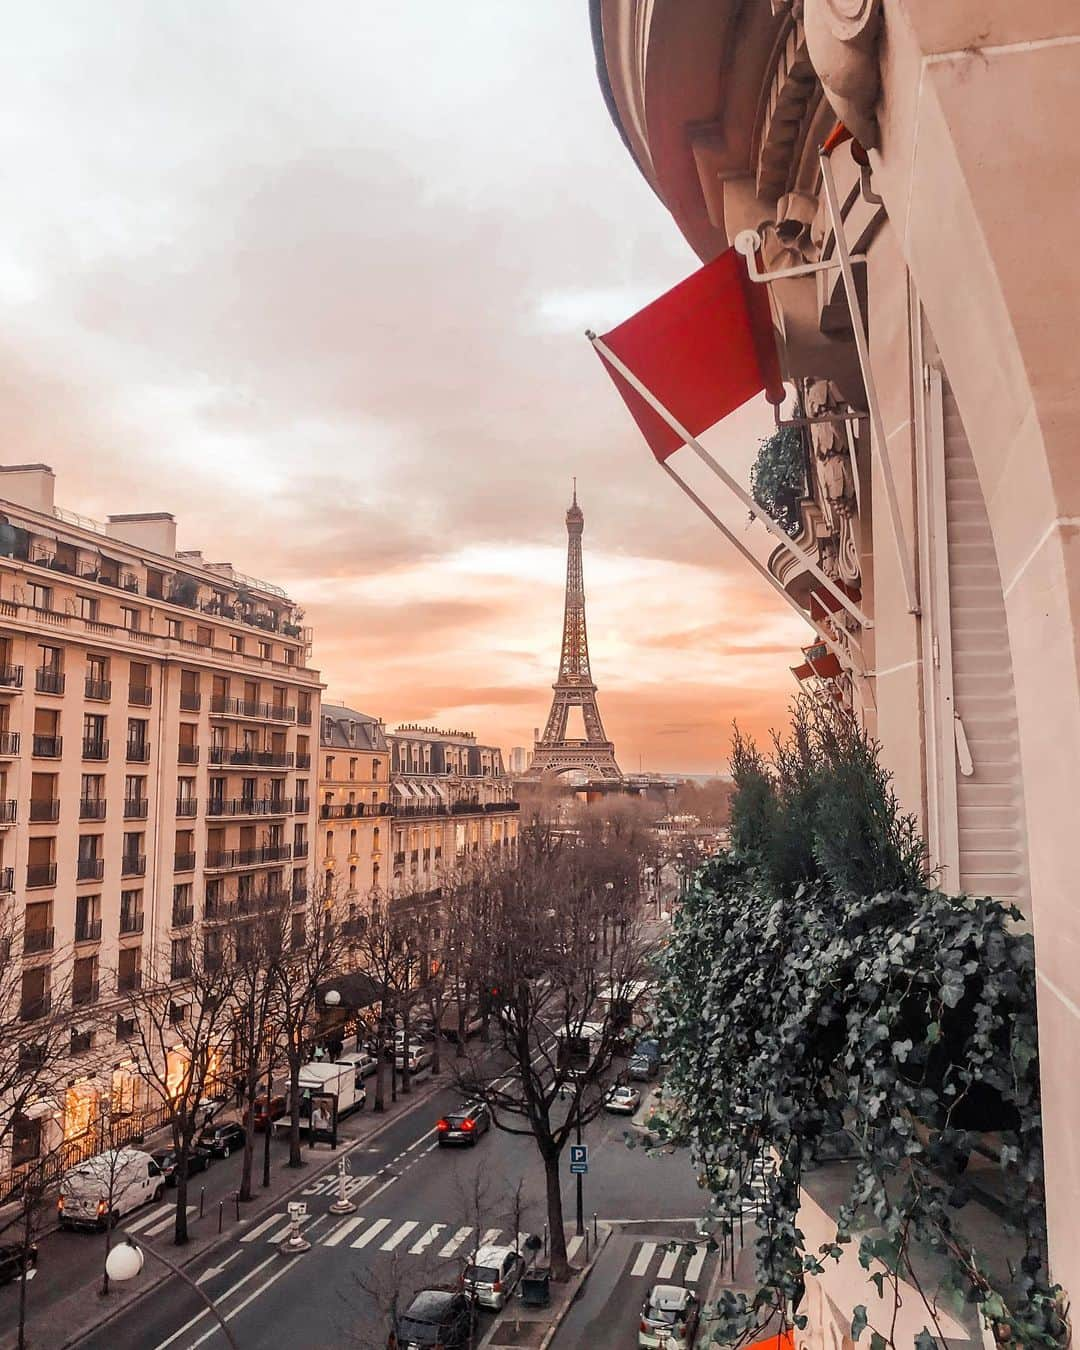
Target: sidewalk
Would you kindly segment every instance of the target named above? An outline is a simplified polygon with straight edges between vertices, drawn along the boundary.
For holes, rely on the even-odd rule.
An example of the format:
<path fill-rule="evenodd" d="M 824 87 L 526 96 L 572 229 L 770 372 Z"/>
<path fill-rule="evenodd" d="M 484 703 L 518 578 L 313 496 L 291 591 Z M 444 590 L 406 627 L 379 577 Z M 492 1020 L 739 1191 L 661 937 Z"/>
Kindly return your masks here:
<path fill-rule="evenodd" d="M 379 1137 L 384 1131 L 452 1083 L 452 1075 L 445 1067 L 437 1078 L 424 1076 L 407 1097 L 400 1093 L 395 1104 L 387 1098 L 386 1111 L 375 1116 L 369 1108 L 343 1122 L 336 1151 L 324 1143 L 311 1150 L 304 1146 L 305 1166 L 292 1170 L 279 1160 L 272 1170 L 270 1187 L 261 1188 L 261 1134 L 256 1137 L 255 1193 L 251 1201 L 241 1206 L 239 1223 L 234 1198 L 225 1203 L 220 1234 L 218 1202 L 209 1207 L 203 1218 L 189 1219 L 190 1241 L 183 1249 L 160 1243 L 170 1260 L 184 1267 L 231 1242 L 257 1219 L 281 1206 L 287 1198 L 336 1165 L 339 1158 Z M 36 1348 L 55 1347 L 59 1350 L 77 1344 L 82 1337 L 104 1325 L 174 1276 L 150 1258 L 143 1277 L 128 1284 L 114 1285 L 106 1297 L 99 1294 L 101 1271 L 98 1267 L 95 1280 L 49 1303 L 35 1300 L 33 1283 L 28 1290 L 27 1342 Z M 0 1334 L 0 1350 L 9 1350 L 17 1341 L 14 1327 Z M 175 1192 L 170 1191 L 164 1204 L 175 1203 Z M 117 1237 L 123 1233 L 123 1222 L 118 1226 Z"/>

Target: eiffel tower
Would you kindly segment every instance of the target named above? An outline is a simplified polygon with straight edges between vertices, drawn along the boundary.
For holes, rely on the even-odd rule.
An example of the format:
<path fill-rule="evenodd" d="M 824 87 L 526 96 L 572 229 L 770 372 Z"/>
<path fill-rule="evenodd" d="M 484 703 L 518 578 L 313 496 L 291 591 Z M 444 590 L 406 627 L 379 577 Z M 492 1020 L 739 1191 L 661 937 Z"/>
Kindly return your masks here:
<path fill-rule="evenodd" d="M 577 502 L 575 478 L 572 506 L 567 510 L 568 554 L 563 636 L 560 664 L 551 708 L 543 736 L 535 743 L 533 759 L 527 776 L 537 778 L 546 773 L 560 774 L 578 769 L 598 779 L 620 780 L 622 775 L 616 761 L 614 744 L 606 739 L 596 700 L 597 687 L 591 676 L 587 641 L 582 563 L 583 514 Z M 586 739 L 567 739 L 568 710 L 581 707 Z"/>

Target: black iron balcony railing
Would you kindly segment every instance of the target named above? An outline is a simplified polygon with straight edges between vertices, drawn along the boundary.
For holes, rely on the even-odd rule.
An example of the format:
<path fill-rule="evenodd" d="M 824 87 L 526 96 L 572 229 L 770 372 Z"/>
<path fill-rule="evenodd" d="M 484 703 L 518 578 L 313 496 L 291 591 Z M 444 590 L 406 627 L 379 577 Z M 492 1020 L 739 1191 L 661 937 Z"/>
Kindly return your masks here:
<path fill-rule="evenodd" d="M 50 667 L 37 668 L 35 675 L 35 685 L 37 693 L 63 695 L 65 686 L 65 677 L 63 673 Z"/>
<path fill-rule="evenodd" d="M 304 709 L 300 708 L 297 713 L 297 721 L 299 725 L 308 726 L 312 725 L 312 713 L 310 709 Z"/>
<path fill-rule="evenodd" d="M 57 867 L 55 862 L 50 863 L 28 864 L 26 884 L 28 888 L 37 888 L 51 886 L 56 883 Z"/>
<path fill-rule="evenodd" d="M 150 755 L 150 745 L 148 741 L 136 740 L 127 742 L 126 758 L 128 762 L 144 763 L 149 761 Z"/>
<path fill-rule="evenodd" d="M 290 814 L 293 808 L 293 799 L 272 796 L 265 798 L 247 798 L 231 799 L 211 798 L 207 804 L 207 815 L 217 817 L 230 817 L 267 815 L 271 816 Z"/>
<path fill-rule="evenodd" d="M 53 927 L 33 928 L 25 928 L 23 936 L 23 948 L 24 954 L 36 954 L 53 950 L 55 935 L 55 931 Z"/>
<path fill-rule="evenodd" d="M 293 882 L 292 891 L 292 902 L 294 905 L 302 903 L 308 898 L 308 886 L 306 881 L 299 880 Z"/>
<path fill-rule="evenodd" d="M 7 688 L 21 688 L 23 684 L 23 667 L 19 665 L 0 665 L 0 687 Z"/>
<path fill-rule="evenodd" d="M 146 685 L 129 685 L 128 694 L 128 701 L 130 705 L 145 706 L 150 706 L 152 702 L 152 686 Z"/>
<path fill-rule="evenodd" d="M 54 822 L 58 820 L 60 803 L 59 798 L 30 800 L 30 814 L 29 818 L 32 823 Z"/>
<path fill-rule="evenodd" d="M 267 751 L 219 746 L 210 746 L 210 760 L 211 764 L 272 768 L 290 768 L 294 766 L 295 755 L 291 752 Z"/>
<path fill-rule="evenodd" d="M 19 755 L 20 745 L 20 733 L 16 732 L 2 731 L 0 734 L 0 755 L 7 756 Z"/>
<path fill-rule="evenodd" d="M 176 813 L 177 817 L 184 818 L 194 817 L 197 813 L 197 808 L 198 804 L 197 799 L 188 797 L 189 798 L 178 798 L 176 802 Z"/>
<path fill-rule="evenodd" d="M 312 758 L 310 753 L 306 752 L 298 752 L 296 755 L 296 768 L 302 770 L 309 770 L 311 767 Z"/>
<path fill-rule="evenodd" d="M 174 871 L 189 871 L 194 869 L 196 856 L 193 850 L 186 852 L 177 852 L 174 856 Z"/>
<path fill-rule="evenodd" d="M 100 942 L 102 930 L 102 920 L 91 920 L 77 921 L 75 928 L 75 943 L 81 943 Z"/>
<path fill-rule="evenodd" d="M 111 699 L 111 681 L 105 680 L 98 680 L 88 677 L 85 681 L 85 697 L 90 700 L 105 701 Z"/>
<path fill-rule="evenodd" d="M 20 1020 L 25 1022 L 38 1020 L 49 1015 L 52 1005 L 51 992 L 48 991 L 37 997 L 22 1000 L 19 1012 Z"/>
<path fill-rule="evenodd" d="M 43 758 L 59 758 L 62 753 L 62 737 L 56 736 L 39 735 L 35 734 L 33 738 L 33 756 Z"/>
<path fill-rule="evenodd" d="M 365 814 L 365 803 L 351 803 L 333 804 L 323 803 L 319 809 L 320 819 L 336 819 L 360 817 Z"/>
<path fill-rule="evenodd" d="M 196 765 L 199 761 L 199 747 L 195 745 L 190 745 L 182 744 L 178 746 L 178 763 L 186 765 Z"/>
<path fill-rule="evenodd" d="M 79 820 L 102 820 L 106 819 L 107 801 L 103 798 L 84 798 L 80 800 Z"/>
<path fill-rule="evenodd" d="M 146 819 L 148 814 L 148 799 L 144 797 L 124 797 L 124 819 Z"/>
<path fill-rule="evenodd" d="M 295 798 L 294 812 L 297 814 L 306 814 L 310 811 L 311 798 L 308 796 L 299 796 Z"/>
<path fill-rule="evenodd" d="M 16 823 L 17 818 L 17 809 L 18 805 L 16 800 L 9 799 L 5 801 L 0 801 L 0 825 Z"/>
<path fill-rule="evenodd" d="M 135 912 L 126 912 L 122 910 L 120 917 L 119 932 L 121 936 L 125 936 L 141 934 L 144 928 L 144 915 L 143 911 Z"/>
<path fill-rule="evenodd" d="M 172 911 L 171 922 L 173 927 L 184 927 L 192 924 L 194 917 L 194 908 L 192 904 L 185 906 L 174 906 Z"/>
<path fill-rule="evenodd" d="M 223 695 L 215 695 L 211 697 L 210 713 L 216 716 L 233 716 L 248 719 L 296 722 L 296 708 L 254 700 L 240 699 Z"/>
<path fill-rule="evenodd" d="M 201 707 L 201 694 L 196 691 L 184 691 L 180 691 L 179 704 L 181 710 L 189 712 L 198 712 Z"/>
<path fill-rule="evenodd" d="M 130 854 L 122 856 L 121 876 L 145 875 L 146 861 L 145 855 Z"/>
<path fill-rule="evenodd" d="M 8 867 L 6 868 L 0 868 L 0 894 L 8 894 L 14 891 L 14 867 Z"/>
<path fill-rule="evenodd" d="M 205 865 L 207 869 L 216 870 L 253 866 L 282 861 L 288 861 L 292 855 L 292 845 L 281 844 L 242 849 L 215 849 L 207 851 Z"/>
<path fill-rule="evenodd" d="M 308 857 L 309 849 L 309 845 L 307 841 L 303 841 L 293 844 L 293 856 L 294 860 L 303 860 Z"/>
<path fill-rule="evenodd" d="M 77 864 L 77 880 L 82 881 L 100 881 L 104 874 L 104 857 L 90 857 L 88 858 L 79 858 Z"/>
<path fill-rule="evenodd" d="M 99 981 L 94 981 L 90 983 L 80 983 L 76 981 L 72 986 L 72 1007 L 79 1007 L 91 1006 L 99 1001 L 100 991 Z"/>
<path fill-rule="evenodd" d="M 109 740 L 100 738 L 83 738 L 82 758 L 88 760 L 107 760 L 109 751 Z"/>

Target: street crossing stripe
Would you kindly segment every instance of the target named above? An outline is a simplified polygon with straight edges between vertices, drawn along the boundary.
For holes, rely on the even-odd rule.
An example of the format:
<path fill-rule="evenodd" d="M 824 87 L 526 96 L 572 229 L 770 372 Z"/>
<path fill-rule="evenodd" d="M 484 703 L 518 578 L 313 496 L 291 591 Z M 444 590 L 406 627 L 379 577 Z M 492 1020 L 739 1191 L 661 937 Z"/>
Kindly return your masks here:
<path fill-rule="evenodd" d="M 645 1241 L 641 1245 L 637 1259 L 631 1271 L 631 1277 L 637 1277 L 644 1276 L 648 1271 L 657 1243 Z"/>
<path fill-rule="evenodd" d="M 125 1231 L 132 1232 L 140 1231 L 148 1225 L 159 1221 L 163 1211 L 160 1207 L 156 1206 L 149 1209 L 147 1213 L 130 1223 L 121 1220 L 121 1225 Z M 175 1217 L 175 1204 L 166 1203 L 165 1207 L 171 1216 Z"/>
<path fill-rule="evenodd" d="M 288 1235 L 292 1228 L 292 1220 L 287 1217 L 284 1226 L 277 1232 L 271 1235 L 267 1240 L 270 1244 L 280 1244 Z M 298 1226 L 303 1227 L 312 1216 L 306 1215 L 299 1219 Z"/>
<path fill-rule="evenodd" d="M 574 1259 L 585 1240 L 583 1235 L 581 1236 L 574 1236 L 567 1245 L 567 1258 L 570 1260 Z"/>
<path fill-rule="evenodd" d="M 175 1222 L 175 1210 L 163 1219 L 158 1216 L 158 1221 L 144 1230 L 144 1237 L 153 1237 L 168 1230 Z M 196 1206 L 190 1204 L 186 1209 L 186 1214 L 189 1219 L 195 1212 Z"/>
<path fill-rule="evenodd" d="M 419 1222 L 410 1220 L 402 1223 L 381 1246 L 380 1250 L 386 1252 L 393 1251 L 406 1236 L 419 1226 Z"/>
<path fill-rule="evenodd" d="M 325 1238 L 322 1245 L 332 1247 L 340 1244 L 349 1233 L 367 1221 L 367 1216 L 355 1216 L 345 1221 Z"/>
<path fill-rule="evenodd" d="M 687 1284 L 693 1284 L 697 1282 L 701 1274 L 708 1250 L 706 1244 L 702 1243 L 698 1245 L 693 1255 L 689 1258 L 684 1274 L 684 1279 Z"/>
<path fill-rule="evenodd" d="M 517 1245 L 516 1249 L 519 1254 L 525 1254 L 525 1243 L 530 1235 L 528 1232 L 519 1232 L 517 1235 Z"/>
<path fill-rule="evenodd" d="M 272 1215 L 240 1237 L 240 1241 L 245 1243 L 254 1241 L 255 1239 L 268 1230 L 281 1222 L 283 1216 L 280 1212 Z"/>
<path fill-rule="evenodd" d="M 360 1237 L 350 1244 L 352 1249 L 359 1249 L 366 1246 L 386 1228 L 390 1226 L 390 1219 L 380 1219 L 375 1221 L 367 1231 Z"/>
<path fill-rule="evenodd" d="M 428 1229 L 409 1250 L 409 1254 L 421 1254 L 447 1226 L 444 1224 L 433 1224 Z"/>
<path fill-rule="evenodd" d="M 494 1244 L 502 1231 L 499 1227 L 485 1231 L 477 1246 L 484 1246 Z"/>
<path fill-rule="evenodd" d="M 656 1277 L 661 1281 L 669 1280 L 674 1274 L 682 1248 L 678 1244 L 668 1249 L 662 1261 Z"/>
<path fill-rule="evenodd" d="M 440 1257 L 449 1257 L 453 1255 L 469 1235 L 472 1231 L 471 1227 L 463 1227 L 456 1231 L 453 1237 L 442 1247 L 438 1253 Z"/>

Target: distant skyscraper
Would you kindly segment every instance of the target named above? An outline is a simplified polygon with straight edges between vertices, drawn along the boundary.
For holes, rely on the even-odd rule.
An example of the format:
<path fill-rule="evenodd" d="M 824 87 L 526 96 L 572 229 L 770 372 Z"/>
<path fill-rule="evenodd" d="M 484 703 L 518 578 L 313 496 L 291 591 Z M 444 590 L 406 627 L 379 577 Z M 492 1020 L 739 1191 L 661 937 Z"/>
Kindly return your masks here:
<path fill-rule="evenodd" d="M 526 747 L 512 747 L 509 753 L 509 772 L 513 775 L 523 774 L 528 770 L 532 753 Z"/>

